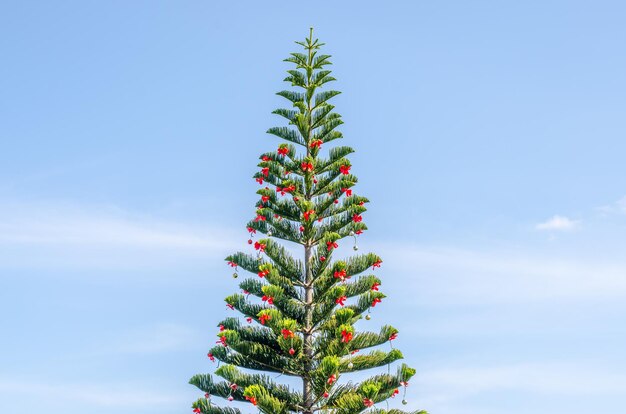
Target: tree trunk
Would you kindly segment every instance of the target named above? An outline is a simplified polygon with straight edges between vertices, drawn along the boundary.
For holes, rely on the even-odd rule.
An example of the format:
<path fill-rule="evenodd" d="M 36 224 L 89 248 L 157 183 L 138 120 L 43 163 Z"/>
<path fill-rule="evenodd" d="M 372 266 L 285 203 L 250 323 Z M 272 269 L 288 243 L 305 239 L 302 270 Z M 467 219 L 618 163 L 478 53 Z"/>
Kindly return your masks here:
<path fill-rule="evenodd" d="M 313 414 L 312 406 L 313 408 L 314 398 L 311 379 L 309 375 L 312 369 L 313 349 L 312 319 L 313 313 L 313 288 L 311 285 L 313 277 L 311 267 L 312 247 L 305 244 L 305 272 L 306 276 L 305 291 L 305 326 L 303 350 L 306 356 L 305 369 L 305 374 L 303 377 L 303 386 L 304 414 Z"/>

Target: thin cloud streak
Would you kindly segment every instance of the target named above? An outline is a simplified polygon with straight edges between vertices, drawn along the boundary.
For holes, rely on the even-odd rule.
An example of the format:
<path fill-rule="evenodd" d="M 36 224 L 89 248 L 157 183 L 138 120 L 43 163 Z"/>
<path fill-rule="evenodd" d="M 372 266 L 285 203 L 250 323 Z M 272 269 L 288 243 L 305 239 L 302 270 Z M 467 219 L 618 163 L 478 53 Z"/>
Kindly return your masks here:
<path fill-rule="evenodd" d="M 148 327 L 127 332 L 115 333 L 115 340 L 111 341 L 101 349 L 99 353 L 108 354 L 150 354 L 183 350 L 192 349 L 202 341 L 203 337 L 199 332 L 186 326 L 170 323 L 162 323 L 155 326 Z"/>
<path fill-rule="evenodd" d="M 600 207 L 598 210 L 603 213 L 608 214 L 626 214 L 626 195 L 619 200 L 612 204 Z"/>
<path fill-rule="evenodd" d="M 561 395 L 570 396 L 593 396 L 624 395 L 626 391 L 626 375 L 591 366 L 582 366 L 578 364 L 556 363 L 522 363 L 517 364 L 487 367 L 482 366 L 470 367 L 466 366 L 448 367 L 419 372 L 415 379 L 420 400 L 425 406 L 462 400 L 477 394 L 490 392 L 515 391 L 527 394 Z"/>
<path fill-rule="evenodd" d="M 422 303 L 476 304 L 497 303 L 523 303 L 529 301 L 538 301 L 619 298 L 626 297 L 626 261 L 605 262 L 577 257 L 548 257 L 539 253 L 515 251 L 480 251 L 474 250 L 388 244 L 378 249 L 392 271 L 399 271 L 412 287 L 409 291 L 420 297 Z"/>
<path fill-rule="evenodd" d="M 220 246 L 220 239 L 215 237 L 216 229 L 207 228 L 196 230 L 182 224 L 138 217 L 132 219 L 126 214 L 108 214 L 97 211 L 71 210 L 23 210 L 17 209 L 0 211 L 0 243 L 51 245 L 64 245 L 68 244 L 150 248 L 197 248 L 204 249 Z"/>
<path fill-rule="evenodd" d="M 186 403 L 185 396 L 172 394 L 162 390 L 146 390 L 136 384 L 116 385 L 115 386 L 98 384 L 56 383 L 21 381 L 10 379 L 0 379 L 0 394 L 11 394 L 13 398 L 17 394 L 21 394 L 30 399 L 35 391 L 38 399 L 42 401 L 47 400 L 58 402 L 66 402 L 73 405 L 80 404 L 88 404 L 96 406 L 123 408 L 143 408 L 150 407 L 161 408 L 165 405 L 179 406 Z"/>
<path fill-rule="evenodd" d="M 183 223 L 134 215 L 115 209 L 55 204 L 28 205 L 11 204 L 0 207 L 0 268 L 41 268 L 48 267 L 113 268 L 155 266 L 179 262 L 183 259 L 203 260 L 219 257 L 242 243 L 236 243 L 230 231 L 216 226 L 193 226 Z"/>

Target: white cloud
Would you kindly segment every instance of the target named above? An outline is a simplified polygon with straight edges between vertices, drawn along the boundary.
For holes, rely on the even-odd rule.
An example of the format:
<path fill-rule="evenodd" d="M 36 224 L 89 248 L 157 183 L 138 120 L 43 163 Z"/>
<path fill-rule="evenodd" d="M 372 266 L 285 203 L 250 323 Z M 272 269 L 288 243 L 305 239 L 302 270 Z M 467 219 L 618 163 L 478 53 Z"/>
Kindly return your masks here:
<path fill-rule="evenodd" d="M 575 229 L 579 226 L 579 222 L 563 216 L 556 215 L 546 221 L 538 224 L 534 227 L 538 230 L 559 231 L 567 231 Z"/>

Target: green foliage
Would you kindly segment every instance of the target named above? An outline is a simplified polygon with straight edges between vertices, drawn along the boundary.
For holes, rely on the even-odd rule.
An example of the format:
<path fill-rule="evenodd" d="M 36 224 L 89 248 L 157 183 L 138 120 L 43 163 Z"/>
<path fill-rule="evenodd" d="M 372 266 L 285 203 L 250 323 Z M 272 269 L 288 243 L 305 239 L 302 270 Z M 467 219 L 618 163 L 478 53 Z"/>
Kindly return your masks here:
<path fill-rule="evenodd" d="M 387 351 L 380 347 L 396 339 L 398 331 L 390 326 L 383 326 L 378 333 L 358 330 L 356 324 L 386 297 L 379 289 L 382 280 L 373 273 L 383 260 L 377 254 L 367 253 L 339 259 L 333 257 L 338 246 L 354 241 L 367 227 L 362 220 L 369 200 L 352 191 L 358 180 L 352 173 L 349 155 L 355 151 L 347 146 L 328 147 L 327 143 L 343 137 L 338 128 L 344 123 L 330 101 L 341 92 L 323 89 L 335 80 L 328 69 L 330 55 L 317 54 L 322 43 L 311 36 L 300 44 L 305 52 L 292 53 L 285 61 L 294 64 L 285 80 L 297 89 L 278 92 L 291 107 L 273 111 L 289 124 L 270 128 L 267 132 L 280 140 L 276 150 L 263 153 L 258 164 L 260 171 L 253 176 L 261 186 L 254 216 L 247 224 L 255 254 L 237 252 L 225 258 L 238 278 L 241 271 L 247 274 L 239 282 L 240 292 L 225 298 L 228 307 L 245 318 L 229 317 L 220 321 L 217 344 L 210 349 L 208 356 L 221 362 L 214 374 L 222 379 L 216 382 L 213 375 L 196 375 L 189 381 L 212 398 L 202 398 L 192 405 L 200 413 L 237 414 L 239 409 L 218 407 L 212 399 L 221 398 L 255 405 L 261 413 L 275 414 L 300 413 L 354 414 L 359 413 L 395 414 L 408 413 L 397 409 L 380 409 L 376 405 L 395 396 L 416 372 L 403 363 L 394 375 L 389 373 L 389 366 L 404 357 L 393 345 Z M 348 381 L 351 373 L 385 367 L 388 373 L 372 376 L 356 384 Z M 276 382 L 280 375 L 300 378 L 303 384 L 302 392 Z M 304 249 L 304 259 L 298 259 L 279 240 L 288 241 Z M 271 377 L 254 371 L 275 373 Z M 412 414 L 426 414 L 423 410 Z"/>

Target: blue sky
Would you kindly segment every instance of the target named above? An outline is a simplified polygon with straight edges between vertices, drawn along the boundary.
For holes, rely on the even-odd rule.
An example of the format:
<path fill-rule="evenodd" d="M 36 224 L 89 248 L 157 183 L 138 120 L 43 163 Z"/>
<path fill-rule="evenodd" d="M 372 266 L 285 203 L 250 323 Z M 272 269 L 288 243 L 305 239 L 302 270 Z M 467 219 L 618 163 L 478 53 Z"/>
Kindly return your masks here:
<path fill-rule="evenodd" d="M 222 258 L 236 249 L 247 249 L 244 223 L 252 216 L 257 184 L 251 179 L 259 152 L 275 148 L 278 142 L 263 131 L 282 122 L 270 112 L 284 103 L 274 93 L 284 88 L 285 58 L 312 25 L 334 59 L 335 87 L 344 92 L 334 101 L 344 118 L 344 144 L 354 146 L 353 169 L 360 179 L 357 190 L 372 201 L 365 218 L 370 230 L 359 241 L 362 250 L 379 252 L 385 262 L 380 274 L 389 298 L 364 328 L 391 322 L 401 330 L 398 345 L 418 373 L 409 388 L 407 407 L 443 414 L 543 414 L 622 413 L 626 397 L 626 163 L 626 71 L 624 3 L 616 1 L 550 1 L 504 2 L 316 2 L 309 14 L 303 4 L 189 1 L 37 2 L 1 2 L 0 12 L 0 413 L 16 414 L 45 410 L 49 414 L 186 413 L 199 392 L 185 383 L 192 374 L 213 370 L 205 355 L 215 338 L 215 324 L 227 314 L 221 298 L 237 289 Z"/>

